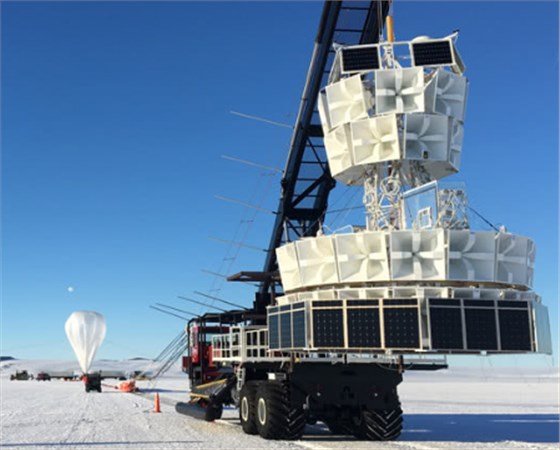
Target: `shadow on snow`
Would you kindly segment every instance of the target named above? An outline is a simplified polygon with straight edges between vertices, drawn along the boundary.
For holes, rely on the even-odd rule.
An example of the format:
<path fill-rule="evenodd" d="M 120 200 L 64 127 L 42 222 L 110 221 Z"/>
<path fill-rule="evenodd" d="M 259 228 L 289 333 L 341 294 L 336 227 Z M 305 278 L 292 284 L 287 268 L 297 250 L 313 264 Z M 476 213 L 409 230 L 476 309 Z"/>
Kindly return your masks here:
<path fill-rule="evenodd" d="M 533 443 L 553 443 L 560 442 L 559 431 L 559 415 L 553 414 L 404 414 L 404 428 L 399 441 L 434 441 L 467 442 L 490 442 L 515 441 Z M 308 427 L 303 440 L 328 441 L 333 439 L 326 427 L 316 426 Z"/>
<path fill-rule="evenodd" d="M 187 394 L 189 390 L 183 389 L 177 390 L 172 389 L 154 388 L 140 388 L 139 392 L 144 393 L 183 393 Z"/>

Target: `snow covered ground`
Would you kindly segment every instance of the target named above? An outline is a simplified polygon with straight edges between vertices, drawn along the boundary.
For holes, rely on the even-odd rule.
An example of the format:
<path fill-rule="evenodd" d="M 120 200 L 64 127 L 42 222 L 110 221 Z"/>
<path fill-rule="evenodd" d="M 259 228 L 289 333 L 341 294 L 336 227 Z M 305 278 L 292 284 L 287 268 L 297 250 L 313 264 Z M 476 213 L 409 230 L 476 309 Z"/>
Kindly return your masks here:
<path fill-rule="evenodd" d="M 417 450 L 442 449 L 557 449 L 559 445 L 559 374 L 553 370 L 457 368 L 434 373 L 408 372 L 400 389 L 405 417 L 404 431 L 399 441 L 384 443 L 361 441 L 345 436 L 333 436 L 320 424 L 308 426 L 302 440 L 293 442 L 265 441 L 258 437 L 245 435 L 238 425 L 237 410 L 226 410 L 223 419 L 215 423 L 206 423 L 177 414 L 174 410 L 174 402 L 187 399 L 187 379 L 177 368 L 171 371 L 154 385 L 147 381 L 137 383 L 144 392 L 140 395 L 120 393 L 106 386 L 102 394 L 85 394 L 82 383 L 54 380 L 50 382 L 26 381 L 9 381 L 9 375 L 17 369 L 27 369 L 33 373 L 43 370 L 77 369 L 76 363 L 45 361 L 4 361 L 0 365 L 1 401 L 1 424 L 0 449 L 81 449 L 87 450 L 116 449 L 229 449 L 233 448 L 256 449 L 264 448 L 327 449 L 403 449 Z M 96 363 L 96 369 L 138 370 L 147 368 L 146 360 L 126 361 L 101 361 Z M 159 392 L 162 404 L 162 414 L 152 413 L 154 392 Z M 105 380 L 107 385 L 116 384 L 114 380 Z"/>

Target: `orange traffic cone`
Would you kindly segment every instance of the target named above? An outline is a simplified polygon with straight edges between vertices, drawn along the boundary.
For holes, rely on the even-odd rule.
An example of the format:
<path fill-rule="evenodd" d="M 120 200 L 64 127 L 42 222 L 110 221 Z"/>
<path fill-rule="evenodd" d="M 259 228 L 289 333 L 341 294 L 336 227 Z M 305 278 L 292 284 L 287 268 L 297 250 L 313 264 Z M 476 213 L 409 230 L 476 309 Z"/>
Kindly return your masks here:
<path fill-rule="evenodd" d="M 160 406 L 160 402 L 159 393 L 156 393 L 155 400 L 155 404 L 153 412 L 156 413 L 161 413 Z"/>

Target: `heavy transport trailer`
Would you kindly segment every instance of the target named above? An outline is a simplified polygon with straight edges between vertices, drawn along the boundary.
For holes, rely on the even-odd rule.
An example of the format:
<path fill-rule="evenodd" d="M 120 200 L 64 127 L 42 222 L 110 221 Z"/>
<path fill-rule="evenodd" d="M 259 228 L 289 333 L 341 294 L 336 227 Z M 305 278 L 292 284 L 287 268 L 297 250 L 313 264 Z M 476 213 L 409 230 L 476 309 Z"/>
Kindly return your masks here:
<path fill-rule="evenodd" d="M 538 328 L 526 301 L 476 300 L 482 307 L 471 307 L 473 300 L 419 298 L 402 300 L 388 298 L 380 299 L 310 301 L 303 310 L 300 303 L 267 306 L 265 315 L 255 302 L 254 309 L 221 313 L 207 313 L 187 323 L 188 351 L 183 369 L 190 375 L 190 401 L 176 404 L 177 412 L 208 421 L 220 419 L 225 405 L 239 408 L 239 418 L 243 431 L 248 434 L 257 434 L 266 439 L 296 439 L 301 436 L 307 423 L 324 422 L 333 434 L 353 435 L 360 439 L 379 440 L 394 440 L 401 434 L 403 422 L 398 390 L 405 370 L 437 370 L 447 368 L 446 354 L 501 353 L 530 353 L 536 350 Z M 454 306 L 439 307 L 442 302 L 464 305 L 458 312 Z M 456 317 L 469 317 L 469 321 L 455 322 Z M 274 303 L 285 301 L 280 297 Z M 418 310 L 413 303 L 422 305 Z"/>
<path fill-rule="evenodd" d="M 270 351 L 267 326 L 253 324 L 263 321 L 266 316 L 253 310 L 210 313 L 190 321 L 186 328 L 189 334 L 188 355 L 184 360 L 184 370 L 188 372 L 191 385 L 191 401 L 178 403 L 176 407 L 177 412 L 208 421 L 221 418 L 224 406 L 237 406 L 243 431 L 248 434 L 258 434 L 267 439 L 297 439 L 301 436 L 307 423 L 324 422 L 334 434 L 354 435 L 359 438 L 375 440 L 391 440 L 398 437 L 402 429 L 402 414 L 397 389 L 405 370 L 436 370 L 448 367 L 444 358 L 406 358 L 401 355 L 383 355 L 348 353 L 316 352 L 287 353 Z"/>

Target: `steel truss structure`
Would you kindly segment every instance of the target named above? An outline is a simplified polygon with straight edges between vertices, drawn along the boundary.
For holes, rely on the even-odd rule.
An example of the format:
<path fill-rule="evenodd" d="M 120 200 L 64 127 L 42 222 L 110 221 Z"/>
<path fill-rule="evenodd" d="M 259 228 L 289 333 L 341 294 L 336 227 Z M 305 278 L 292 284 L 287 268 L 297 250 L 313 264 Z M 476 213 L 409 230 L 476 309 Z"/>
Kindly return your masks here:
<path fill-rule="evenodd" d="M 275 273 L 278 267 L 275 250 L 283 244 L 305 236 L 314 236 L 319 229 L 327 209 L 329 193 L 336 186 L 329 169 L 323 141 L 323 133 L 317 107 L 317 100 L 320 88 L 327 84 L 331 67 L 336 53 L 332 44 L 348 45 L 377 43 L 390 7 L 390 1 L 381 0 L 368 2 L 354 1 L 329 1 L 325 2 L 301 100 L 291 140 L 289 153 L 281 184 L 281 196 L 263 270 L 264 273 Z M 274 282 L 268 278 L 260 282 L 259 292 L 263 294 L 269 291 Z"/>

